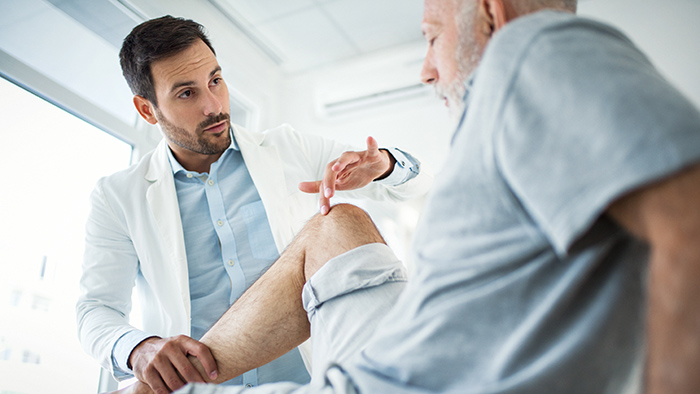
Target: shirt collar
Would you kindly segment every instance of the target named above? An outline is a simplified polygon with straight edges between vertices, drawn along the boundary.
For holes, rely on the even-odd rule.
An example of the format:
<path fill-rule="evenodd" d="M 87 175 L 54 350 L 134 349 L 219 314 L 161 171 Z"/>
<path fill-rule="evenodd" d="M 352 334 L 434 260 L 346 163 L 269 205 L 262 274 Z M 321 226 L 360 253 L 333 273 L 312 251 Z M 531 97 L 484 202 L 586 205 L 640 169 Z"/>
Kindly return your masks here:
<path fill-rule="evenodd" d="M 477 70 L 474 70 L 467 79 L 464 83 L 465 91 L 463 97 L 463 111 L 459 120 L 456 130 L 451 139 L 451 144 L 453 143 L 456 136 L 458 132 L 462 127 L 465 121 L 468 110 L 469 104 L 469 100 L 470 96 L 473 86 L 474 80 L 476 76 Z"/>
<path fill-rule="evenodd" d="M 463 103 L 464 101 L 465 105 L 468 103 L 468 99 L 470 94 L 473 87 L 474 80 L 476 76 L 477 72 L 476 68 L 469 76 L 465 82 L 464 81 L 465 91 L 463 98 Z"/>
<path fill-rule="evenodd" d="M 167 150 L 168 158 L 174 175 L 180 172 L 188 172 L 177 160 L 174 156 L 169 146 L 168 146 Z M 236 151 L 240 151 L 234 136 L 231 129 L 229 129 L 231 139 L 231 143 L 227 149 L 217 161 L 218 161 L 231 150 Z"/>

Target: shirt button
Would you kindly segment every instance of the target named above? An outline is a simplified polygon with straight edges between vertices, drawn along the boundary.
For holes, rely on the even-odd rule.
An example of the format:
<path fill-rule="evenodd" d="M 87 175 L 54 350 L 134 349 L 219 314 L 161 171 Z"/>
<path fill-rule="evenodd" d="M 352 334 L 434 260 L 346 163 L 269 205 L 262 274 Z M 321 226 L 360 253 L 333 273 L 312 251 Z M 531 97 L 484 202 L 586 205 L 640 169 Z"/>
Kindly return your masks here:
<path fill-rule="evenodd" d="M 207 183 L 211 186 L 215 185 L 214 184 L 214 181 L 210 179 Z"/>
<path fill-rule="evenodd" d="M 187 178 L 192 178 L 193 176 L 193 174 L 189 173 L 186 174 Z"/>
<path fill-rule="evenodd" d="M 400 162 L 400 163 L 402 167 L 405 166 L 405 162 L 403 161 Z"/>
<path fill-rule="evenodd" d="M 223 224 L 223 221 L 219 220 L 220 221 L 217 221 L 218 226 L 223 226 L 224 222 Z"/>
<path fill-rule="evenodd" d="M 232 266 L 236 263 L 232 260 L 229 260 L 228 263 L 229 266 Z"/>
<path fill-rule="evenodd" d="M 253 385 L 249 383 L 244 387 L 248 388 L 252 388 L 253 386 Z"/>

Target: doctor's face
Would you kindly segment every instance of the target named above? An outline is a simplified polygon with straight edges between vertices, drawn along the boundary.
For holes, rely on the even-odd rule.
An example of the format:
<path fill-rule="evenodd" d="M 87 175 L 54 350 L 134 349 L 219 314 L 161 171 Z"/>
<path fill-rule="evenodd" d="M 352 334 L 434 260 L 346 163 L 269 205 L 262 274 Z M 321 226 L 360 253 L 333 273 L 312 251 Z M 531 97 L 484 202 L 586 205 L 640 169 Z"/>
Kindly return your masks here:
<path fill-rule="evenodd" d="M 221 75 L 221 69 L 214 55 L 204 42 L 198 41 L 187 49 L 173 56 L 154 62 L 151 67 L 158 107 L 154 109 L 156 119 L 176 156 L 192 157 L 194 155 L 219 155 L 229 147 L 230 143 L 229 95 L 227 87 Z"/>

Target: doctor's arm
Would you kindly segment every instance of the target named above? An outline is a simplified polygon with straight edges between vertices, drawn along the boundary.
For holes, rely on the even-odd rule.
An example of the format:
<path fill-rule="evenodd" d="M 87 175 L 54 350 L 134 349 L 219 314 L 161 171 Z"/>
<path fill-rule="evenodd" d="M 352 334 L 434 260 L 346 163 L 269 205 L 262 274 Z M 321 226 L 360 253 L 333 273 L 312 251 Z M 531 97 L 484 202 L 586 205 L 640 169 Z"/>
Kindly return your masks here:
<path fill-rule="evenodd" d="M 334 195 L 336 190 L 352 190 L 361 188 L 368 185 L 372 181 L 384 179 L 392 173 L 396 160 L 387 150 L 380 150 L 376 141 L 371 137 L 367 137 L 367 151 L 346 151 L 326 165 L 323 180 L 304 182 L 300 183 L 299 189 L 307 193 L 320 193 L 320 210 L 323 215 L 327 214 L 330 208 L 330 198 Z"/>
<path fill-rule="evenodd" d="M 138 271 L 139 259 L 124 223 L 106 199 L 100 182 L 91 195 L 91 208 L 86 227 L 86 242 L 82 276 L 80 282 L 81 292 L 76 306 L 79 338 L 86 352 L 99 361 L 102 367 L 110 371 L 116 379 L 121 380 L 134 376 L 152 386 L 156 392 L 168 392 L 166 385 L 174 389 L 183 386 L 180 375 L 187 381 L 200 382 L 205 381 L 186 358 L 189 353 L 198 357 L 210 375 L 216 370 L 216 365 L 207 347 L 194 339 L 184 336 L 163 339 L 137 329 L 129 324 L 128 317 L 131 307 L 131 297 Z"/>
<path fill-rule="evenodd" d="M 133 245 L 117 223 L 115 216 L 106 201 L 102 185 L 98 183 L 90 198 L 91 207 L 86 226 L 85 249 L 80 286 L 80 294 L 76 307 L 79 339 L 85 351 L 99 362 L 102 367 L 110 371 L 119 380 L 132 377 L 121 370 L 118 364 L 113 362 L 113 350 L 119 338 L 136 329 L 128 324 L 128 315 L 131 309 L 131 296 L 138 269 L 138 261 Z"/>
<path fill-rule="evenodd" d="M 327 214 L 330 208 L 330 198 L 334 196 L 336 191 L 346 191 L 357 190 L 357 196 L 379 200 L 383 199 L 404 200 L 420 196 L 427 193 L 433 178 L 420 169 L 420 162 L 411 156 L 397 149 L 388 150 L 379 148 L 377 141 L 373 137 L 368 137 L 366 151 L 353 151 L 347 150 L 326 163 L 321 180 L 302 182 L 298 185 L 300 190 L 307 193 L 319 193 L 320 210 L 322 214 Z"/>
<path fill-rule="evenodd" d="M 647 394 L 666 393 L 700 393 L 700 375 L 696 374 L 700 367 L 700 165 L 696 165 L 678 174 L 623 197 L 610 206 L 607 213 L 630 232 L 649 243 L 651 251 L 647 289 L 647 303 L 646 336 L 647 350 L 645 374 L 645 390 Z"/>

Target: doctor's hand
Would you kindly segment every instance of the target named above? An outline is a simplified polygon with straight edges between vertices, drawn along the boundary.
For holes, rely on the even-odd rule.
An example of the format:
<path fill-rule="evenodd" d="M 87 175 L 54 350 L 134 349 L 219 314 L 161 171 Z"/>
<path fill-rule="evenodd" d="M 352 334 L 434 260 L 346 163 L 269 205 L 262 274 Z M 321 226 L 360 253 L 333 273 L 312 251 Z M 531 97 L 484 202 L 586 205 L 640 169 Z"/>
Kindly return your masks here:
<path fill-rule="evenodd" d="M 320 211 L 324 215 L 330 211 L 330 198 L 334 196 L 336 190 L 351 190 L 360 188 L 365 186 L 374 180 L 382 179 L 391 174 L 396 160 L 387 150 L 379 150 L 376 140 L 371 137 L 367 137 L 367 150 L 359 152 L 351 151 L 345 152 L 338 158 L 330 162 L 326 167 L 322 181 L 301 182 L 298 188 L 305 193 L 320 193 Z"/>
<path fill-rule="evenodd" d="M 185 335 L 181 335 L 164 339 L 157 337 L 152 337 L 143 341 L 133 349 L 129 357 L 129 364 L 138 380 L 148 384 L 155 394 L 169 393 L 182 387 L 188 382 L 208 382 L 207 378 L 201 375 L 187 357 L 189 355 L 196 357 L 202 365 L 211 380 L 217 378 L 216 362 L 207 346 Z"/>

